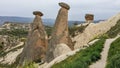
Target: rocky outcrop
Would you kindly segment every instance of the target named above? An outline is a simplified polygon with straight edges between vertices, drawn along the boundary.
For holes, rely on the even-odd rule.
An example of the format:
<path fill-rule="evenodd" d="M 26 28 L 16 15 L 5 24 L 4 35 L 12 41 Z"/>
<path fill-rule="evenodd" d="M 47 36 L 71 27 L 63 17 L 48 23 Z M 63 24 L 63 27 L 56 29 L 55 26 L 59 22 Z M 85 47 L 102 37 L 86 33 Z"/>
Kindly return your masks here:
<path fill-rule="evenodd" d="M 92 14 L 87 14 L 85 15 L 86 23 L 93 23 L 94 17 L 94 15 Z"/>
<path fill-rule="evenodd" d="M 57 57 L 61 55 L 71 51 L 71 49 L 65 44 L 61 44 L 63 43 L 56 45 L 56 47 L 53 53 L 55 58 L 56 57 Z"/>
<path fill-rule="evenodd" d="M 54 53 L 52 52 L 54 52 L 57 45 L 63 43 L 67 45 L 72 51 L 74 48 L 72 41 L 69 35 L 68 26 L 68 10 L 70 9 L 69 5 L 68 5 L 64 3 L 59 3 L 59 4 L 61 7 L 58 14 L 57 18 L 55 22 L 54 28 L 52 32 L 52 36 L 49 43 L 48 47 L 47 60 L 49 62 L 55 58 Z"/>
<path fill-rule="evenodd" d="M 0 57 L 0 63 L 3 64 L 9 64 L 9 65 L 13 64 L 16 60 L 17 56 L 22 52 L 23 48 L 19 49 L 16 49 L 15 51 L 11 51 L 4 56 L 2 57 Z M 14 50 L 16 48 L 12 49 Z M 18 43 L 18 45 L 19 45 L 19 44 Z M 23 45 L 23 44 L 22 43 L 22 45 Z"/>
<path fill-rule="evenodd" d="M 12 38 L 12 36 L 4 35 L 0 35 L 0 46 L 3 46 L 3 50 L 5 50 L 5 51 L 15 46 L 20 43 L 20 40 L 17 38 L 13 36 Z"/>
<path fill-rule="evenodd" d="M 104 34 L 105 33 L 110 30 L 111 27 L 115 26 L 118 20 L 120 20 L 120 13 L 116 15 L 105 21 L 101 21 L 101 22 L 94 24 L 96 23 L 90 23 L 89 26 L 87 26 L 83 33 L 81 33 L 73 38 L 73 42 L 74 40 L 76 42 L 74 48 L 77 49 L 83 47 L 84 44 L 86 44 L 91 40 L 99 36 L 100 35 Z"/>
<path fill-rule="evenodd" d="M 27 41 L 22 53 L 21 52 L 19 63 L 21 65 L 26 62 L 29 63 L 33 61 L 35 61 L 39 60 L 44 61 L 45 59 L 47 46 L 48 42 L 47 41 L 47 36 L 42 22 L 41 17 L 42 16 L 44 15 L 40 12 L 38 11 L 36 11 L 32 13 L 35 15 L 35 18 L 32 24 L 31 23 L 31 28 L 29 33 Z"/>

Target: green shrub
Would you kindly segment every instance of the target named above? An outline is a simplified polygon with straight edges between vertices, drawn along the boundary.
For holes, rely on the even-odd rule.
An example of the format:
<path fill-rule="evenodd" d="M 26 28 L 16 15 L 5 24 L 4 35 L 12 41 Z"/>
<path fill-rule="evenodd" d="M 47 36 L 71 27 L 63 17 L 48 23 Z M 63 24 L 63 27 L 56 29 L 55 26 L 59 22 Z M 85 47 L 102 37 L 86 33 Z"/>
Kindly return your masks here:
<path fill-rule="evenodd" d="M 80 27 L 72 26 L 74 27 L 69 27 L 69 32 L 72 37 L 76 36 L 75 35 L 75 32 L 79 32 L 82 33 L 89 24 L 84 26 L 82 24 Z"/>
<path fill-rule="evenodd" d="M 0 64 L 0 68 L 12 68 L 10 65 L 6 64 Z"/>
<path fill-rule="evenodd" d="M 52 66 L 52 68 L 88 68 L 90 64 L 92 64 L 94 62 L 98 61 L 100 59 L 101 55 L 100 54 L 102 51 L 105 40 L 106 39 L 102 38 L 89 47 L 83 50 L 81 50 L 74 55 L 69 57 L 63 61 Z"/>
<path fill-rule="evenodd" d="M 38 68 L 38 66 L 33 62 L 28 64 L 26 62 L 25 65 L 21 68 Z"/>
<path fill-rule="evenodd" d="M 120 38 L 117 39 L 111 44 L 108 55 L 106 68 L 120 68 Z"/>
<path fill-rule="evenodd" d="M 25 63 L 26 64 L 22 67 L 18 66 L 18 67 L 14 64 L 8 65 L 10 64 L 0 64 L 0 68 L 38 68 L 38 65 L 35 63 L 33 62 L 29 64 Z"/>

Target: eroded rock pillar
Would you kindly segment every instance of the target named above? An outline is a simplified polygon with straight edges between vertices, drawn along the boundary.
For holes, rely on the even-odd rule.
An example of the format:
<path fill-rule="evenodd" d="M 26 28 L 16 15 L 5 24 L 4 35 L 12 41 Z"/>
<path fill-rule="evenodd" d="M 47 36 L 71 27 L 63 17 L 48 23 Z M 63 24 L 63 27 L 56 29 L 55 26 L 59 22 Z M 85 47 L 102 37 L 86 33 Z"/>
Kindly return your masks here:
<path fill-rule="evenodd" d="M 68 10 L 70 9 L 69 5 L 68 5 L 65 3 L 62 2 L 58 4 L 61 6 L 61 7 L 58 13 L 58 15 L 55 22 L 54 28 L 52 32 L 52 36 L 49 43 L 48 47 L 47 60 L 49 62 L 55 58 L 57 58 L 54 56 L 54 52 L 57 45 L 63 43 L 61 44 L 66 44 L 72 51 L 74 48 L 72 41 L 69 35 L 68 26 Z"/>
<path fill-rule="evenodd" d="M 47 35 L 44 28 L 41 18 L 42 15 L 43 17 L 43 14 L 41 12 L 37 11 L 33 12 L 33 13 L 35 16 L 35 18 L 32 24 L 31 25 L 31 29 L 29 33 L 27 41 L 22 53 L 21 52 L 20 59 L 19 63 L 22 64 L 25 62 L 29 63 L 35 61 L 42 60 L 40 61 L 45 61 L 46 53 L 46 51 L 48 43 L 47 39 Z"/>

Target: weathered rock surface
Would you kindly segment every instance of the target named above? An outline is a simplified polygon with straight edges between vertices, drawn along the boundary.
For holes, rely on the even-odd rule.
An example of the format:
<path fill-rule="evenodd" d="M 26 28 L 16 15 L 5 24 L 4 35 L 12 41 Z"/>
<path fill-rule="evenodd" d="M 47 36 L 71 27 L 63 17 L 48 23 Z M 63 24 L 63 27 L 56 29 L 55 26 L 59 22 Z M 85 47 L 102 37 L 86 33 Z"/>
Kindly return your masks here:
<path fill-rule="evenodd" d="M 11 64 L 15 62 L 18 55 L 22 52 L 23 48 L 19 49 L 16 50 L 18 51 L 14 51 L 12 52 L 13 51 L 10 52 L 6 55 L 1 58 L 0 57 L 0 62 L 3 64 Z"/>
<path fill-rule="evenodd" d="M 0 44 L 2 47 L 2 49 L 1 48 L 0 46 L 1 51 L 3 48 L 4 52 L 5 51 L 11 48 L 20 43 L 20 40 L 17 38 L 6 35 L 0 35 Z"/>
<path fill-rule="evenodd" d="M 47 60 L 49 62 L 55 58 L 54 53 L 52 52 L 54 52 L 57 45 L 61 43 L 63 43 L 67 45 L 68 45 L 68 48 L 69 46 L 72 51 L 74 48 L 72 41 L 69 35 L 68 26 L 68 9 L 64 8 L 62 7 L 64 6 L 62 6 L 60 10 L 59 11 L 57 18 L 55 22 L 54 28 L 52 32 L 52 36 L 49 43 L 48 47 Z M 61 3 L 62 5 L 65 5 L 67 4 Z"/>
<path fill-rule="evenodd" d="M 100 22 L 95 24 L 94 23 L 90 23 L 88 27 L 87 26 L 83 33 L 81 33 L 73 38 L 73 41 L 76 41 L 74 48 L 76 49 L 81 47 L 85 44 L 86 44 L 91 40 L 98 36 L 99 35 L 101 35 L 105 33 L 112 27 L 116 24 L 119 19 L 120 21 L 120 13 L 116 15 L 105 21 Z"/>
<path fill-rule="evenodd" d="M 65 44 L 61 44 L 63 43 L 56 45 L 56 47 L 54 51 L 54 57 L 57 57 L 63 54 L 70 52 L 72 50 Z"/>
<path fill-rule="evenodd" d="M 36 11 L 32 13 L 35 15 L 35 18 L 31 26 L 31 29 L 28 36 L 28 39 L 22 53 L 21 52 L 19 64 L 21 65 L 25 62 L 30 63 L 28 62 L 36 61 L 41 59 L 41 61 L 45 61 L 46 51 L 48 42 L 47 41 L 47 36 L 42 22 L 41 17 L 43 14 L 40 12 Z"/>

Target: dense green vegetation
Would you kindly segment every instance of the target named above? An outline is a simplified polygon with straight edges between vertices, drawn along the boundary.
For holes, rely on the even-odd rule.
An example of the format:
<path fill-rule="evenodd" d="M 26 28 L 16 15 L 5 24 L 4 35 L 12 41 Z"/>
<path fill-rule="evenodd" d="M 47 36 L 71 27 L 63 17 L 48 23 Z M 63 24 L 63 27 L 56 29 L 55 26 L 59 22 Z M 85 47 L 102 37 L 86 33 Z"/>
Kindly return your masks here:
<path fill-rule="evenodd" d="M 111 28 L 106 34 L 111 38 L 113 38 L 117 36 L 118 33 L 119 35 L 120 31 L 120 20 L 118 20 L 116 25 Z"/>
<path fill-rule="evenodd" d="M 29 63 L 24 63 L 26 64 L 22 67 L 17 67 L 20 68 L 38 68 L 38 65 L 36 63 L 32 62 L 32 63 L 27 64 Z"/>
<path fill-rule="evenodd" d="M 108 55 L 106 68 L 120 68 L 120 38 L 117 39 L 111 44 Z"/>
<path fill-rule="evenodd" d="M 101 55 L 100 54 L 103 48 L 103 47 L 105 40 L 106 39 L 102 38 L 96 42 L 92 45 L 85 49 L 81 50 L 78 52 L 73 56 L 68 57 L 68 58 L 63 61 L 52 66 L 52 68 L 88 68 L 90 64 L 92 64 L 94 62 L 98 61 L 100 59 Z"/>
<path fill-rule="evenodd" d="M 15 36 L 20 38 L 21 37 L 26 37 L 28 35 L 28 31 L 23 29 L 14 29 L 10 30 L 4 29 L 0 31 L 0 35 L 6 35 L 11 36 Z"/>

